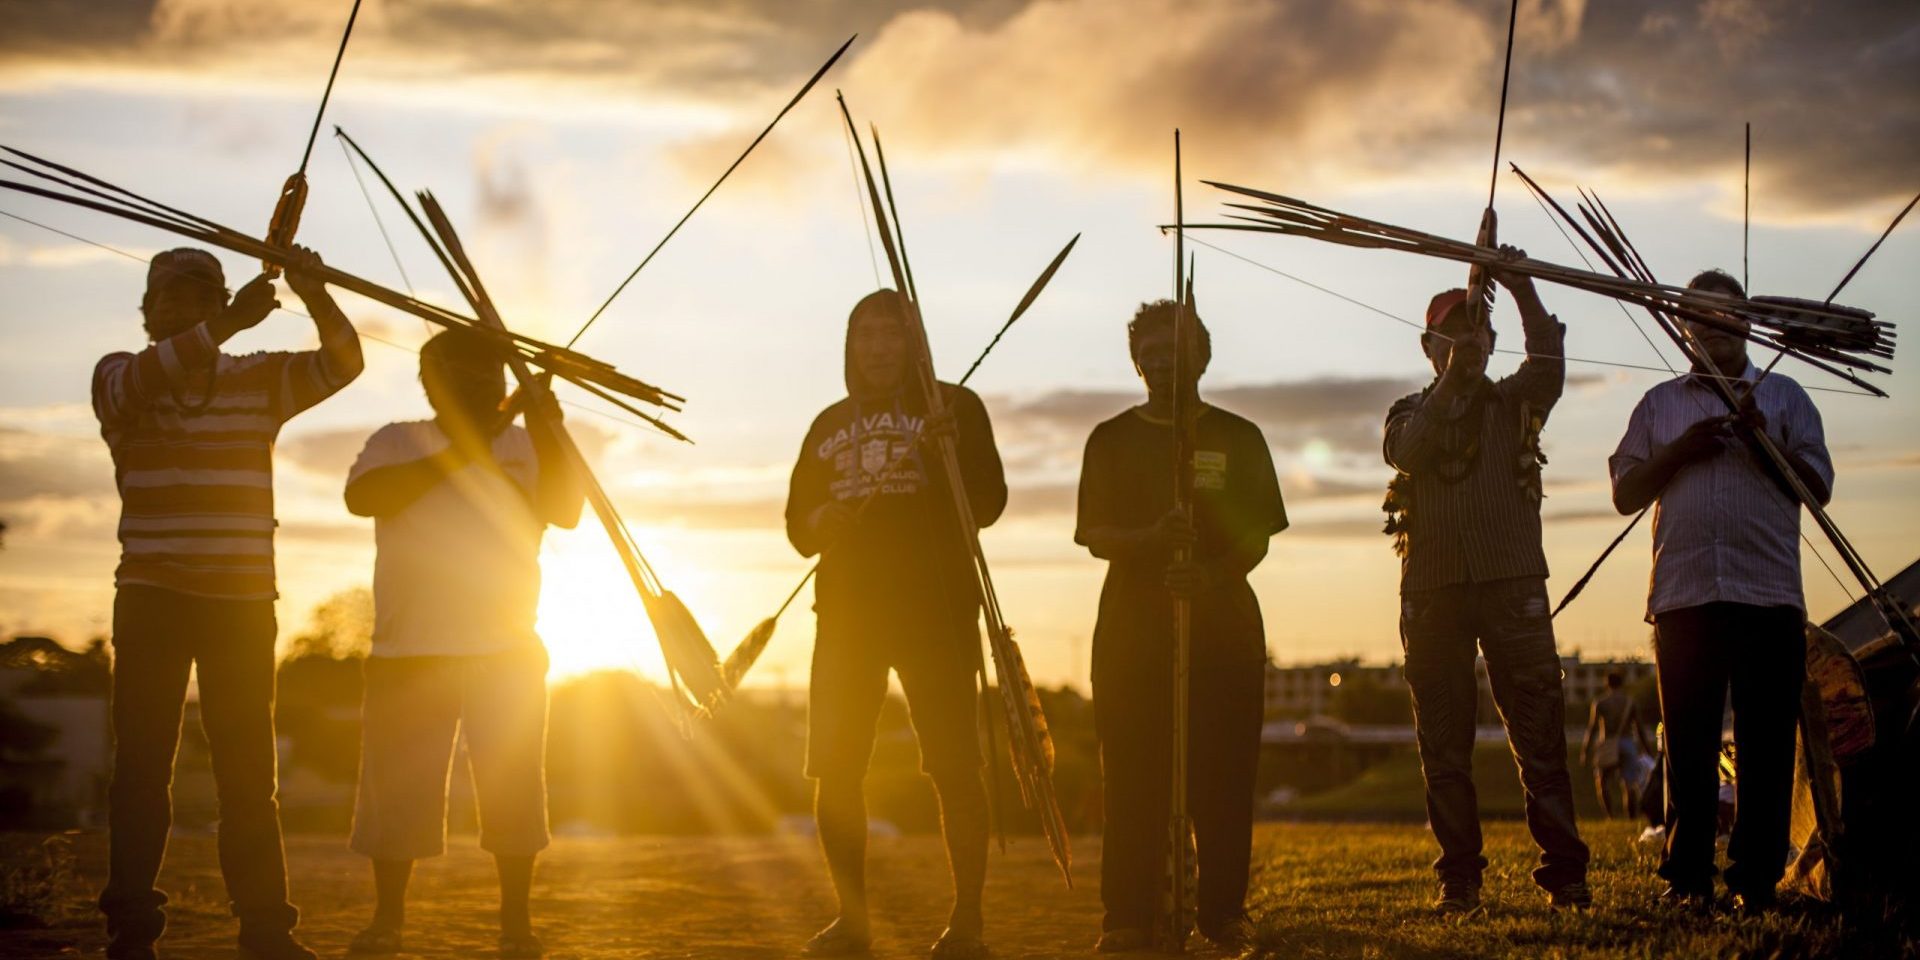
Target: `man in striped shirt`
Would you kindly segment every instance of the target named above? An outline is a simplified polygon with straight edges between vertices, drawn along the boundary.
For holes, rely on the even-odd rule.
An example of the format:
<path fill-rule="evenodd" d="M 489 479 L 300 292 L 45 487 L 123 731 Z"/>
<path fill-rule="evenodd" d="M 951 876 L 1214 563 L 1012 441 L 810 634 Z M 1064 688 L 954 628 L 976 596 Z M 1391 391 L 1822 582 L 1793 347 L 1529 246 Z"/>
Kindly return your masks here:
<path fill-rule="evenodd" d="M 1802 387 L 1783 374 L 1758 372 L 1748 360 L 1743 321 L 1727 317 L 1728 328 L 1683 320 L 1705 363 L 1688 376 L 1660 383 L 1642 397 L 1610 462 L 1615 507 L 1627 515 L 1653 504 L 1654 563 L 1647 617 L 1654 625 L 1660 701 L 1666 728 L 1666 780 L 1672 814 L 1660 875 L 1671 884 L 1663 898 L 1689 910 L 1711 909 L 1717 823 L 1717 769 L 1725 704 L 1731 691 L 1737 764 L 1737 813 L 1724 880 L 1744 913 L 1769 910 L 1787 859 L 1796 727 L 1805 668 L 1805 608 L 1800 567 L 1800 503 L 1756 442 L 1757 431 L 1770 436 L 1808 492 L 1823 505 L 1830 497 L 1833 469 L 1819 414 Z M 1696 275 L 1689 287 L 1743 297 L 1740 283 L 1721 270 Z M 1743 407 L 1730 414 L 1708 378 L 1728 380 Z"/>
<path fill-rule="evenodd" d="M 142 310 L 151 344 L 137 353 L 111 353 L 96 365 L 92 401 L 113 460 L 122 506 L 113 634 L 114 773 L 110 791 L 110 866 L 100 905 L 107 917 L 110 958 L 151 958 L 164 925 L 165 895 L 154 888 L 171 823 L 170 786 L 189 674 L 197 663 L 201 719 L 212 756 L 219 801 L 219 853 L 243 956 L 272 960 L 304 960 L 315 956 L 291 937 L 298 913 L 289 901 L 276 797 L 276 749 L 272 718 L 275 659 L 272 448 L 282 424 L 350 383 L 363 368 L 358 336 L 314 273 L 321 261 L 302 247 L 285 278 L 310 311 L 322 345 L 318 351 L 230 356 L 218 349 L 228 338 L 260 322 L 278 305 L 268 276 L 257 276 L 229 300 L 219 262 L 204 250 L 179 247 L 152 259 Z"/>
<path fill-rule="evenodd" d="M 1442 887 L 1434 911 L 1447 914 L 1477 910 L 1484 859 L 1472 769 L 1477 713 L 1476 647 L 1482 653 L 1524 789 L 1526 822 L 1542 856 L 1532 876 L 1554 907 L 1586 908 L 1592 901 L 1585 880 L 1589 851 L 1578 835 L 1567 758 L 1564 691 L 1545 587 L 1547 568 L 1541 544 L 1539 433 L 1563 390 L 1563 327 L 1547 312 L 1528 277 L 1496 273 L 1494 278 L 1511 292 L 1522 318 L 1527 356 L 1515 373 L 1495 382 L 1484 373 L 1494 341 L 1491 327 L 1471 316 L 1463 289 L 1441 293 L 1429 305 L 1422 343 L 1437 377 L 1427 389 L 1394 403 L 1385 425 L 1384 458 L 1397 472 L 1388 493 L 1388 532 L 1395 534 L 1403 561 L 1401 630 L 1431 826 L 1443 853 L 1434 865 Z"/>

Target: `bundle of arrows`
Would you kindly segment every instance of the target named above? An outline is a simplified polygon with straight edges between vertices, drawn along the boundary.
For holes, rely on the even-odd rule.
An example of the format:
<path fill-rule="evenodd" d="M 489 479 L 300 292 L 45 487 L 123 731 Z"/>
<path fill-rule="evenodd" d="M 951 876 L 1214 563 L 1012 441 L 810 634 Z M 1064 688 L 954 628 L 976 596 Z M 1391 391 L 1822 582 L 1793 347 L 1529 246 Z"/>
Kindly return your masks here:
<path fill-rule="evenodd" d="M 1231 224 L 1185 224 L 1188 229 L 1226 229 L 1297 236 L 1348 246 L 1401 251 L 1515 273 L 1604 296 L 1732 332 L 1770 350 L 1777 350 L 1883 398 L 1886 393 L 1854 372 L 1891 373 L 1881 362 L 1894 357 L 1894 325 L 1864 310 L 1817 301 L 1778 297 L 1742 298 L 1662 284 L 1631 276 L 1608 275 L 1529 258 L 1508 257 L 1499 250 L 1336 211 L 1289 196 L 1206 180 L 1218 188 L 1259 202 L 1229 202 Z M 1582 209 L 1604 236 L 1619 236 L 1617 225 L 1596 198 Z M 1595 245 L 1603 257 L 1632 257 L 1602 241 Z"/>
<path fill-rule="evenodd" d="M 328 265 L 317 273 L 327 283 L 437 325 L 469 329 L 498 343 L 503 350 L 639 417 L 670 436 L 683 441 L 688 439 L 656 414 L 635 407 L 635 402 L 668 411 L 679 411 L 686 398 L 618 371 L 614 366 L 568 348 L 502 329 L 490 329 L 473 317 L 410 296 Z M 0 149 L 18 159 L 0 158 L 0 163 L 53 186 L 0 178 L 1 188 L 93 210 L 273 264 L 285 264 L 291 256 L 290 247 L 271 244 L 206 218 L 183 211 L 84 172 L 2 144 Z"/>

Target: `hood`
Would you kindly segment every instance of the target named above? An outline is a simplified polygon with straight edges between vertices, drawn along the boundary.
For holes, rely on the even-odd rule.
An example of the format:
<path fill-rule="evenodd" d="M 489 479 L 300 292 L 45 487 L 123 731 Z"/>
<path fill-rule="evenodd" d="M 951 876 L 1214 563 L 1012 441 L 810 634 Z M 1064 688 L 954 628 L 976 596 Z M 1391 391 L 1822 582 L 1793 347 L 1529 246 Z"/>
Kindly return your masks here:
<path fill-rule="evenodd" d="M 843 343 L 843 375 L 849 397 L 858 401 L 873 400 L 896 395 L 909 399 L 918 397 L 920 391 L 910 389 L 915 372 L 910 349 L 907 374 L 898 387 L 889 390 L 875 386 L 862 377 L 854 358 L 852 339 L 855 319 L 870 311 L 883 308 L 892 302 L 897 316 L 904 316 L 904 306 L 898 293 L 890 288 L 884 288 L 864 296 L 848 314 Z"/>

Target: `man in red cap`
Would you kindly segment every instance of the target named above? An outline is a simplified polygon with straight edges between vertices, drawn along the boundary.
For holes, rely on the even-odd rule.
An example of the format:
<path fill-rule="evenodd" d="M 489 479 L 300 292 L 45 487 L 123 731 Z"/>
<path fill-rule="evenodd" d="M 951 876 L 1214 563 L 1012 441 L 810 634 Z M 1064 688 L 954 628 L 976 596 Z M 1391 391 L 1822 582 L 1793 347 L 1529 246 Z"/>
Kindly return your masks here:
<path fill-rule="evenodd" d="M 291 937 L 298 911 L 290 904 L 276 799 L 276 746 L 272 716 L 276 640 L 272 447 L 284 422 L 352 382 L 363 368 L 358 336 L 317 275 L 319 256 L 298 247 L 285 279 L 310 312 L 321 343 L 319 350 L 228 355 L 219 346 L 278 307 L 270 278 L 262 273 L 229 297 L 219 261 L 203 249 L 177 248 L 154 256 L 141 308 L 150 344 L 141 351 L 110 353 L 97 364 L 92 385 L 93 406 L 112 457 L 122 506 L 118 532 L 123 552 L 116 573 L 112 710 L 116 754 L 109 796 L 109 877 L 99 902 L 110 930 L 109 959 L 150 959 L 165 924 L 165 895 L 154 888 L 171 825 L 170 786 L 189 674 L 197 669 L 201 720 L 211 752 L 219 803 L 219 857 L 233 913 L 239 918 L 241 955 L 260 960 L 310 960 L 314 955 Z"/>
<path fill-rule="evenodd" d="M 1397 472 L 1388 490 L 1386 527 L 1402 560 L 1401 623 L 1406 678 L 1412 692 L 1430 825 L 1443 851 L 1435 866 L 1442 888 L 1434 910 L 1443 914 L 1471 912 L 1479 907 L 1481 875 L 1486 866 L 1472 776 L 1477 704 L 1476 652 L 1484 654 L 1486 670 L 1524 787 L 1526 823 L 1542 853 L 1533 877 L 1556 907 L 1585 908 L 1592 903 L 1585 876 L 1590 852 L 1578 836 L 1567 757 L 1564 693 L 1544 582 L 1548 572 L 1541 544 L 1541 428 L 1564 386 L 1563 326 L 1547 313 L 1528 277 L 1495 271 L 1493 279 L 1513 295 L 1524 328 L 1526 357 L 1516 372 L 1495 382 L 1485 374 L 1495 337 L 1483 310 L 1471 309 L 1466 291 L 1450 290 L 1431 299 L 1422 344 L 1437 376 L 1431 386 L 1392 405 L 1385 425 L 1384 457 Z"/>

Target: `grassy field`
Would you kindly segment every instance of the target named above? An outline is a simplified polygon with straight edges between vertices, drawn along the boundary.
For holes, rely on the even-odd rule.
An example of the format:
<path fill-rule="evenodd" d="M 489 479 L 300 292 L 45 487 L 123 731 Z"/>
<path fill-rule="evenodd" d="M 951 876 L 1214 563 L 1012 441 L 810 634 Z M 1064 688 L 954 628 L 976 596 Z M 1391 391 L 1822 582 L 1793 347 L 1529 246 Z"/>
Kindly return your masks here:
<path fill-rule="evenodd" d="M 1258 837 L 1251 911 L 1259 931 L 1250 956 L 1278 960 L 1337 958 L 1448 960 L 1455 958 L 1618 958 L 1920 957 L 1920 946 L 1887 930 L 1847 924 L 1829 910 L 1815 906 L 1752 921 L 1725 915 L 1701 918 L 1679 915 L 1652 904 L 1663 885 L 1654 874 L 1658 849 L 1634 845 L 1638 823 L 1586 821 L 1582 829 L 1594 853 L 1590 876 L 1597 905 L 1589 914 L 1552 912 L 1528 876 L 1536 856 L 1522 825 L 1510 822 L 1490 825 L 1487 834 L 1486 911 L 1481 915 L 1442 921 L 1429 916 L 1424 908 L 1436 891 L 1429 865 L 1438 852 L 1423 827 L 1361 824 L 1286 824 L 1263 830 Z"/>
<path fill-rule="evenodd" d="M 1674 916 L 1651 907 L 1653 851 L 1634 847 L 1629 823 L 1587 822 L 1598 908 L 1586 915 L 1551 914 L 1527 878 L 1534 854 L 1519 824 L 1490 824 L 1486 913 L 1454 921 L 1430 918 L 1432 841 L 1422 826 L 1296 823 L 1261 825 L 1256 837 L 1254 914 L 1258 937 L 1244 956 L 1266 960 L 1337 958 L 1668 958 L 1913 957 L 1919 949 L 1882 931 L 1850 927 L 1828 912 L 1812 909 L 1757 921 Z M 812 842 L 794 837 L 562 839 L 544 859 L 534 894 L 537 923 L 555 959 L 676 957 L 752 960 L 788 957 L 831 912 L 831 898 Z M 1037 838 L 1017 838 L 1007 855 L 994 854 L 988 893 L 991 942 L 1000 958 L 1088 957 L 1099 928 L 1098 839 L 1084 836 L 1076 840 L 1076 889 L 1065 889 Z M 421 864 L 409 919 L 409 957 L 442 958 L 490 956 L 494 896 L 490 863 L 468 837 L 455 837 L 448 856 Z M 872 875 L 878 932 L 875 957 L 921 957 L 943 924 L 946 895 L 943 853 L 931 836 L 874 841 Z M 303 937 L 324 956 L 337 958 L 368 913 L 367 865 L 334 836 L 296 836 L 287 843 Z M 74 863 L 28 903 L 45 925 L 0 928 L 0 957 L 97 956 L 104 942 L 89 902 L 104 872 L 104 840 L 90 834 L 74 839 Z M 182 960 L 231 957 L 234 923 L 226 914 L 211 836 L 176 836 L 162 884 L 174 898 L 164 956 Z M 0 851 L 12 880 L 38 858 L 38 836 L 0 836 Z"/>
<path fill-rule="evenodd" d="M 1291 819 L 1368 819 L 1384 821 L 1418 822 L 1425 821 L 1424 786 L 1419 758 L 1411 748 L 1374 764 L 1348 785 L 1297 799 L 1285 809 Z M 1510 748 L 1503 742 L 1482 742 L 1475 745 L 1472 762 L 1479 807 L 1484 817 L 1516 819 L 1523 815 L 1524 797 Z M 1575 766 L 1571 772 L 1577 812 L 1583 817 L 1599 817 L 1603 813 L 1589 767 Z"/>

